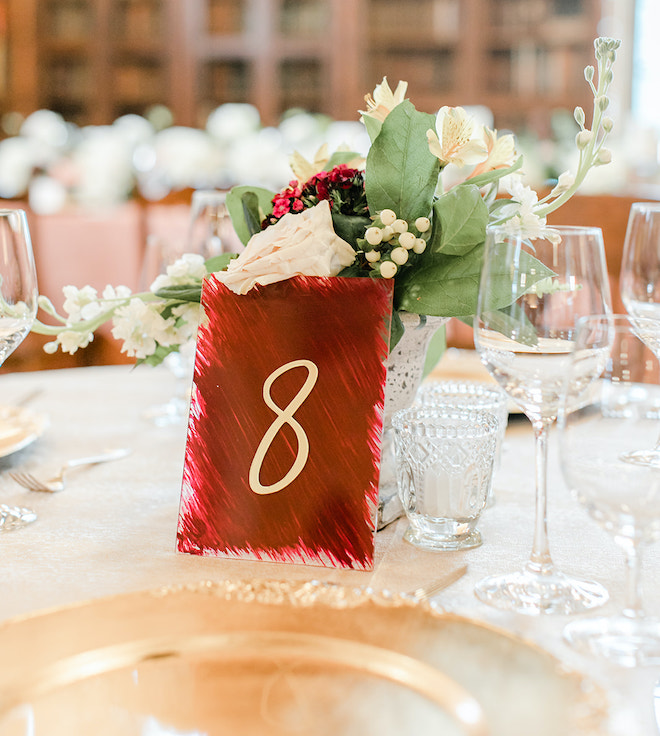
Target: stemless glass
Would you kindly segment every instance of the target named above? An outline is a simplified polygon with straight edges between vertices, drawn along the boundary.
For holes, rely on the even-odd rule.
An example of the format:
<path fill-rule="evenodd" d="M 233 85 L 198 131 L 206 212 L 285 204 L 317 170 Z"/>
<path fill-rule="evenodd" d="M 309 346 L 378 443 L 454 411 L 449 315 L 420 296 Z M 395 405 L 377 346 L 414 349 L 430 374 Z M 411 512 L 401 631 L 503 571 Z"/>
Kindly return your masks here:
<path fill-rule="evenodd" d="M 572 621 L 564 630 L 565 639 L 577 648 L 602 656 L 623 666 L 660 663 L 660 620 L 644 617 L 640 588 L 641 548 L 660 538 L 660 468 L 652 462 L 645 465 L 637 460 L 629 461 L 639 446 L 653 445 L 660 429 L 660 362 L 655 352 L 649 348 L 645 333 L 653 334 L 660 340 L 660 321 L 616 315 L 591 317 L 580 321 L 575 340 L 574 356 L 568 371 L 564 403 L 559 419 L 561 467 L 572 494 L 594 520 L 612 536 L 626 556 L 627 582 L 625 607 L 620 615 L 611 617 L 588 617 Z M 601 376 L 584 391 L 574 380 L 581 375 L 584 356 L 594 351 L 603 353 Z"/>
<path fill-rule="evenodd" d="M 660 203 L 646 203 L 638 202 L 632 204 L 627 225 L 619 282 L 621 296 L 627 312 L 635 316 L 660 319 Z"/>
<path fill-rule="evenodd" d="M 0 366 L 30 332 L 37 310 L 38 293 L 36 272 L 26 214 L 23 210 L 0 210 Z M 28 509 L 0 504 L 0 532 L 20 527 L 36 519 L 36 514 Z"/>
<path fill-rule="evenodd" d="M 576 319 L 585 315 L 612 311 L 601 229 L 565 226 L 553 229 L 557 237 L 530 240 L 522 234 L 500 227 L 488 228 L 480 286 L 477 313 L 474 324 L 475 345 L 486 368 L 531 421 L 535 435 L 536 513 L 533 546 L 530 558 L 522 570 L 489 577 L 476 584 L 475 593 L 480 600 L 495 607 L 531 614 L 575 612 L 602 604 L 607 600 L 607 591 L 597 583 L 574 579 L 556 570 L 550 555 L 547 522 L 547 445 L 549 428 L 556 418 L 562 394 L 564 376 L 570 361 Z M 584 365 L 584 371 L 597 370 L 596 366 Z"/>

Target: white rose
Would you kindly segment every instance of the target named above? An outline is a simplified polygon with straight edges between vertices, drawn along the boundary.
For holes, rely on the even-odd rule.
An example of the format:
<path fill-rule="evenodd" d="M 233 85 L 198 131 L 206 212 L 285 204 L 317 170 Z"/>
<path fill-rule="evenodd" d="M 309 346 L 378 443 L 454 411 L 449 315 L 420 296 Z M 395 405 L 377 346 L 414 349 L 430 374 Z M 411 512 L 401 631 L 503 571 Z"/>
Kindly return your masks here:
<path fill-rule="evenodd" d="M 284 280 L 297 275 L 326 277 L 335 276 L 344 268 L 352 264 L 357 254 L 350 245 L 335 234 L 328 201 L 323 200 L 315 206 L 296 214 L 290 213 L 283 216 L 278 222 L 253 236 L 238 257 L 230 262 L 227 270 L 216 274 L 220 281 L 237 294 L 245 294 L 257 284 L 264 285 Z"/>

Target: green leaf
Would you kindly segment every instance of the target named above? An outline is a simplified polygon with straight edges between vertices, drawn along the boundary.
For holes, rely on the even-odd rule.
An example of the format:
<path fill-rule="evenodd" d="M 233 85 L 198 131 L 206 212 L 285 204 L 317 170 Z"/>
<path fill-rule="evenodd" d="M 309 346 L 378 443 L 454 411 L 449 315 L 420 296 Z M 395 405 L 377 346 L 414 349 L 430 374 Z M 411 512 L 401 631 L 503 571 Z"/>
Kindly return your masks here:
<path fill-rule="evenodd" d="M 332 213 L 333 228 L 336 234 L 355 248 L 357 239 L 364 237 L 365 229 L 371 224 L 371 220 L 366 217 L 347 215 L 340 213 Z"/>
<path fill-rule="evenodd" d="M 252 235 L 260 230 L 263 218 L 272 212 L 272 200 L 276 193 L 264 188 L 254 187 L 245 185 L 232 188 L 226 198 L 226 205 L 237 234 L 242 243 L 246 244 Z"/>
<path fill-rule="evenodd" d="M 535 346 L 538 342 L 538 336 L 533 326 L 524 313 L 524 312 L 518 305 L 514 305 L 504 311 L 496 311 L 484 313 L 484 318 L 487 322 L 489 329 L 505 335 L 515 335 L 516 342 L 530 346 Z"/>
<path fill-rule="evenodd" d="M 426 377 L 436 366 L 446 350 L 446 327 L 444 325 L 435 332 L 430 341 L 427 349 L 423 371 L 423 377 Z"/>
<path fill-rule="evenodd" d="M 397 345 L 404 333 L 405 329 L 399 314 L 395 309 L 392 314 L 390 329 L 390 336 L 389 351 L 391 352 Z"/>
<path fill-rule="evenodd" d="M 175 285 L 164 287 L 155 292 L 156 297 L 166 300 L 172 300 L 184 302 L 193 302 L 200 303 L 201 299 L 201 284 L 187 284 L 183 285 Z"/>
<path fill-rule="evenodd" d="M 433 255 L 440 254 L 462 256 L 468 253 L 476 246 L 484 242 L 488 220 L 488 209 L 481 196 L 479 189 L 470 185 L 459 185 L 438 198 L 433 207 L 435 225 L 432 240 L 429 244 L 429 250 Z"/>
<path fill-rule="evenodd" d="M 429 150 L 426 139 L 426 131 L 435 127 L 435 116 L 426 113 L 418 112 L 409 101 L 404 101 L 393 109 L 384 121 L 380 132 L 370 148 L 367 158 L 365 180 L 365 189 L 370 212 L 374 214 L 386 208 L 392 209 L 400 218 L 413 222 L 417 217 L 429 215 L 440 169 L 439 161 Z"/>
<path fill-rule="evenodd" d="M 361 119 L 366 129 L 370 139 L 372 142 L 376 139 L 380 132 L 382 127 L 382 122 L 368 115 L 364 115 Z"/>
<path fill-rule="evenodd" d="M 206 260 L 205 265 L 207 273 L 212 273 L 225 270 L 230 261 L 237 257 L 238 254 L 234 253 L 223 253 Z"/>
<path fill-rule="evenodd" d="M 428 265 L 401 273 L 395 293 L 395 304 L 397 308 L 416 313 L 438 316 L 459 317 L 475 314 L 476 310 L 480 276 L 483 258 L 483 245 L 474 248 L 467 254 L 459 258 L 452 256 L 440 255 L 429 261 Z"/>

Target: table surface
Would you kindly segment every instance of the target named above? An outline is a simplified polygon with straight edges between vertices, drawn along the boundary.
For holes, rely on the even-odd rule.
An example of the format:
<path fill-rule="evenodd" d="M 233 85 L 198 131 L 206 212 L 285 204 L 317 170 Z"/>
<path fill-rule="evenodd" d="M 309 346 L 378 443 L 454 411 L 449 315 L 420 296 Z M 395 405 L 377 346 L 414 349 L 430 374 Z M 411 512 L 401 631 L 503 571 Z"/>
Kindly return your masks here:
<path fill-rule="evenodd" d="M 608 733 L 612 736 L 650 736 L 657 733 L 653 720 L 652 686 L 660 677 L 660 667 L 627 670 L 581 656 L 562 643 L 561 630 L 573 616 L 532 617 L 493 610 L 476 599 L 472 589 L 484 575 L 518 569 L 528 557 L 532 541 L 534 502 L 533 477 L 534 460 L 532 431 L 524 417 L 511 417 L 504 445 L 501 466 L 495 478 L 495 503 L 483 513 L 479 526 L 485 541 L 480 548 L 462 552 L 426 552 L 403 541 L 405 518 L 377 533 L 375 569 L 369 572 L 193 556 L 176 553 L 175 541 L 186 426 L 156 427 L 142 416 L 147 408 L 167 400 L 174 392 L 174 379 L 165 368 L 113 366 L 2 375 L 0 382 L 0 404 L 12 404 L 37 387 L 41 391 L 29 408 L 49 416 L 49 425 L 38 441 L 0 461 L 0 502 L 28 506 L 38 513 L 37 521 L 22 529 L 0 534 L 4 578 L 0 620 L 110 595 L 174 584 L 226 579 L 317 580 L 405 592 L 432 581 L 448 569 L 467 562 L 469 573 L 435 599 L 446 610 L 499 626 L 538 643 L 570 667 L 585 673 L 609 690 L 611 716 Z M 610 537 L 593 523 L 570 497 L 559 472 L 555 438 L 550 435 L 549 524 L 553 561 L 564 571 L 603 582 L 612 598 L 602 612 L 617 612 L 623 600 L 624 558 Z M 47 475 L 65 460 L 120 446 L 130 447 L 133 453 L 121 460 L 75 472 L 61 494 L 40 494 L 23 490 L 10 479 L 7 472 L 20 469 Z M 644 595 L 648 613 L 660 616 L 660 588 L 653 584 L 660 560 L 658 545 L 645 551 L 643 566 Z"/>

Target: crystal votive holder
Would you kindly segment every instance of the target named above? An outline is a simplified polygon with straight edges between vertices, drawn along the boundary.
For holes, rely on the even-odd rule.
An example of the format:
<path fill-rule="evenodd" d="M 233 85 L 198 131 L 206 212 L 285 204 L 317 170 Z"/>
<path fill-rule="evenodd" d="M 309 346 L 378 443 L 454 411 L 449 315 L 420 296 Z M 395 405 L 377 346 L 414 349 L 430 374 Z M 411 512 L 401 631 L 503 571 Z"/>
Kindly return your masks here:
<path fill-rule="evenodd" d="M 493 383 L 474 381 L 441 380 L 424 383 L 418 390 L 414 404 L 427 409 L 442 409 L 451 408 L 490 412 L 495 415 L 498 421 L 497 442 L 494 467 L 494 474 L 500 468 L 502 448 L 508 423 L 508 396 L 499 386 Z M 495 502 L 492 486 L 489 495 L 488 506 Z"/>
<path fill-rule="evenodd" d="M 491 413 L 458 408 L 430 409 L 414 407 L 394 413 L 393 421 L 398 492 L 409 524 L 403 538 L 421 548 L 432 550 L 457 550 L 478 547 L 483 541 L 476 525 L 487 501 L 491 486 L 497 445 L 498 419 Z"/>

